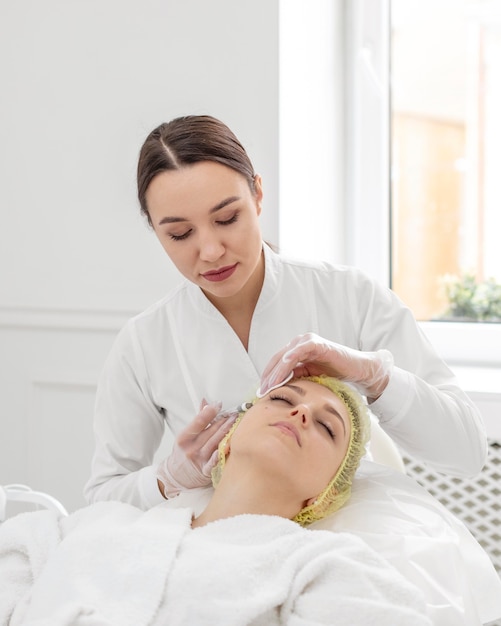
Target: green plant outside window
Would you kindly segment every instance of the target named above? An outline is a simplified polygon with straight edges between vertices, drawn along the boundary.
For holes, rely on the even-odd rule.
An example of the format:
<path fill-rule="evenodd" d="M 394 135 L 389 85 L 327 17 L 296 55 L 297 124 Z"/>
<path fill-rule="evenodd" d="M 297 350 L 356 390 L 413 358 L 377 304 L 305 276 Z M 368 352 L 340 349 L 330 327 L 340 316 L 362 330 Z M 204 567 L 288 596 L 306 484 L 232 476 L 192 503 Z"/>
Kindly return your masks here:
<path fill-rule="evenodd" d="M 448 303 L 448 310 L 438 319 L 452 319 L 458 321 L 501 322 L 501 285 L 492 278 L 478 282 L 473 274 L 465 274 L 461 276 L 446 276 L 442 279 Z"/>

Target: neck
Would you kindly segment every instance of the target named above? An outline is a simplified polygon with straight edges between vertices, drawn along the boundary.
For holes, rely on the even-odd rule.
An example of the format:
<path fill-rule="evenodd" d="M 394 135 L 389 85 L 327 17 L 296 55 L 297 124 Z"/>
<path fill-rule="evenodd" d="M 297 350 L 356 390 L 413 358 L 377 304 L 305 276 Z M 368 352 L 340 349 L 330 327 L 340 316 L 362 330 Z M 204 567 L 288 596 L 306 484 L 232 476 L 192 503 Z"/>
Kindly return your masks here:
<path fill-rule="evenodd" d="M 227 466 L 220 481 L 209 503 L 203 512 L 193 522 L 192 527 L 199 527 L 214 521 L 245 514 L 273 515 L 291 519 L 304 505 L 300 502 L 294 503 L 289 493 L 282 485 L 274 484 L 270 478 L 269 474 L 259 476 L 254 469 L 245 472 L 239 471 L 238 475 L 233 469 Z"/>
<path fill-rule="evenodd" d="M 259 262 L 253 274 L 241 290 L 233 296 L 223 298 L 219 298 L 209 293 L 204 291 L 207 298 L 224 317 L 240 339 L 246 349 L 248 348 L 248 342 L 253 314 L 261 292 L 265 273 L 264 252 L 262 252 Z"/>

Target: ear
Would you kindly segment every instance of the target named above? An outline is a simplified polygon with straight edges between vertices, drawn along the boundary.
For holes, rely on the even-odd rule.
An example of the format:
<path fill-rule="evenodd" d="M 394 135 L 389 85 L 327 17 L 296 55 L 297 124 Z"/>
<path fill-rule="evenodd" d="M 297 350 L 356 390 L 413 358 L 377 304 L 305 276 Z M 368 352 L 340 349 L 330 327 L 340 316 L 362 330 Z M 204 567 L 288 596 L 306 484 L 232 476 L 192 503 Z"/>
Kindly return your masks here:
<path fill-rule="evenodd" d="M 262 184 L 262 177 L 257 173 L 254 177 L 254 196 L 256 200 L 257 215 L 259 216 L 261 214 L 262 206 L 263 193 Z"/>
<path fill-rule="evenodd" d="M 318 495 L 317 496 L 310 498 L 306 501 L 304 506 L 310 506 L 314 505 L 317 501 Z M 335 490 L 334 495 L 337 495 L 338 492 L 336 491 Z M 320 493 L 319 495 L 321 495 Z"/>

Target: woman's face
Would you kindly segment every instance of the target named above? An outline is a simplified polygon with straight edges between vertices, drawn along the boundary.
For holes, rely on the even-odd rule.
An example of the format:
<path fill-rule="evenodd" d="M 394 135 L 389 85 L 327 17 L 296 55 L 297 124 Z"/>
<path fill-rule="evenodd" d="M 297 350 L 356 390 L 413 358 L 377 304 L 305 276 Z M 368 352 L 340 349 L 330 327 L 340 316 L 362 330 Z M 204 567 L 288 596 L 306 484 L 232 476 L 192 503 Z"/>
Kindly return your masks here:
<path fill-rule="evenodd" d="M 202 288 L 208 297 L 225 298 L 237 295 L 249 283 L 262 281 L 262 241 L 258 217 L 261 211 L 262 190 L 260 178 L 256 176 L 256 192 L 252 193 L 244 176 L 228 167 L 214 162 L 206 161 L 156 175 L 150 184 L 146 193 L 146 200 L 152 225 L 161 244 L 179 271 L 189 280 Z"/>
<path fill-rule="evenodd" d="M 270 468 L 274 476 L 281 473 L 285 480 L 285 485 L 289 484 L 293 495 L 306 503 L 321 493 L 335 474 L 347 453 L 351 430 L 351 422 L 345 405 L 333 392 L 324 386 L 311 381 L 295 380 L 271 392 L 257 402 L 248 411 L 235 431 L 230 442 L 230 459 L 233 454 L 251 454 L 263 467 Z"/>

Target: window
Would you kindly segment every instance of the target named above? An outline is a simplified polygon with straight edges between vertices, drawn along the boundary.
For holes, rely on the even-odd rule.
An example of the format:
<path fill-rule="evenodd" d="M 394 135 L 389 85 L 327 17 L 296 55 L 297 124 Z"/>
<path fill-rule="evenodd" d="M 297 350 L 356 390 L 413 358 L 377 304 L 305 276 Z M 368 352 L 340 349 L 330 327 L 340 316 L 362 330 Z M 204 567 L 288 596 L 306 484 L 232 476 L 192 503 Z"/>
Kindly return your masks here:
<path fill-rule="evenodd" d="M 392 251 L 391 286 L 412 309 L 418 320 L 442 319 L 472 321 L 501 322 L 501 247 L 498 242 L 501 229 L 501 178 L 498 171 L 501 151 L 501 3 L 475 0 L 391 0 L 391 89 L 390 94 L 392 146 L 391 157 Z"/>
<path fill-rule="evenodd" d="M 491 18 L 487 29 L 487 14 L 501 16 L 501 0 L 468 3 L 464 0 L 395 0 L 392 27 L 389 0 L 322 0 L 313 4 L 307 0 L 281 0 L 280 169 L 280 246 L 283 252 L 357 266 L 382 283 L 392 286 L 411 307 L 437 350 L 452 365 L 489 366 L 498 388 L 501 363 L 501 324 L 435 321 L 445 310 L 445 303 L 430 303 L 424 312 L 419 309 L 420 301 L 404 290 L 411 274 L 432 257 L 429 242 L 422 239 L 413 257 L 405 260 L 409 276 L 397 272 L 407 244 L 396 236 L 404 218 L 394 211 L 390 221 L 390 206 L 402 204 L 402 180 L 409 176 L 395 158 L 403 149 L 391 135 L 406 111 L 403 87 L 396 83 L 390 90 L 390 82 L 406 71 L 407 84 L 419 77 L 431 81 L 431 69 L 416 69 L 415 64 L 429 58 L 427 46 L 431 36 L 422 34 L 427 25 L 440 17 L 442 41 L 448 30 L 444 25 L 445 16 L 454 14 L 469 34 L 462 54 L 454 53 L 452 60 L 462 68 L 455 73 L 455 80 L 466 78 L 464 68 L 471 65 L 478 55 L 468 56 L 481 31 L 489 34 L 489 60 L 497 53 L 499 27 Z M 438 295 L 443 275 L 469 271 L 474 268 L 468 259 L 482 257 L 474 270 L 487 279 L 491 274 L 501 281 L 501 246 L 496 243 L 497 232 L 501 232 L 501 209 L 494 208 L 501 203 L 501 193 L 495 198 L 496 167 L 501 158 L 490 155 L 501 143 L 496 140 L 497 84 L 495 66 L 490 66 L 491 98 L 485 100 L 484 125 L 489 117 L 489 150 L 484 163 L 485 182 L 484 194 L 489 195 L 489 209 L 485 203 L 482 245 L 477 245 L 480 221 L 471 206 L 466 220 L 466 176 L 475 171 L 468 153 L 453 146 L 467 146 L 455 133 L 448 164 L 457 200 L 454 246 L 447 230 L 451 223 L 447 218 L 441 226 L 445 231 L 436 247 L 456 250 L 454 265 L 438 266 L 426 273 L 423 281 L 433 296 Z M 393 63 L 393 79 L 390 75 L 391 53 L 398 54 L 399 36 L 395 29 L 402 29 L 405 21 L 421 24 L 420 39 L 407 49 L 418 54 L 413 61 L 400 59 L 401 67 Z M 463 125 L 473 104 L 471 88 L 462 84 Z M 411 232 L 411 242 L 416 248 L 412 221 L 407 215 L 406 232 Z M 396 121 L 391 120 L 392 91 L 395 101 Z M 435 82 L 430 92 L 438 96 L 439 90 Z M 455 111 L 459 108 L 459 96 L 455 97 Z M 450 123 L 454 131 L 458 113 Z M 398 12 L 397 2 L 407 10 Z M 443 47 L 450 48 L 457 37 Z M 309 45 L 298 46 L 299 39 Z M 443 121 L 444 114 L 434 116 Z"/>
<path fill-rule="evenodd" d="M 436 321 L 446 310 L 447 302 L 430 299 L 426 309 L 421 308 L 421 298 L 414 298 L 411 280 L 417 275 L 424 279 L 425 286 L 436 299 L 445 275 L 474 271 L 479 281 L 492 276 L 501 282 L 501 246 L 496 243 L 500 216 L 501 188 L 496 200 L 494 191 L 501 178 L 495 171 L 499 159 L 494 152 L 501 143 L 497 136 L 497 83 L 493 56 L 501 63 L 501 51 L 498 47 L 498 34 L 501 29 L 501 0 L 490 2 L 461 2 L 454 0 L 393 0 L 391 17 L 389 0 L 351 0 L 344 4 L 346 13 L 346 147 L 348 235 L 357 239 L 348 249 L 346 262 L 357 265 L 379 280 L 391 286 L 414 311 L 424 330 L 443 357 L 453 366 L 469 365 L 497 367 L 501 366 L 501 324 Z M 441 21 L 441 30 L 438 36 L 448 53 L 453 44 L 446 41 L 451 24 L 446 28 L 444 14 L 455 14 L 456 24 L 461 17 L 468 38 L 462 54 L 453 54 L 454 64 L 463 63 L 455 75 L 447 74 L 448 81 L 466 79 L 466 68 L 479 61 L 479 50 L 472 56 L 471 48 L 482 32 L 484 40 L 482 55 L 486 63 L 486 34 L 489 30 L 489 71 L 484 70 L 483 81 L 491 85 L 488 99 L 484 88 L 483 125 L 489 124 L 489 136 L 484 130 L 483 170 L 479 170 L 467 148 L 473 137 L 471 111 L 477 100 L 472 100 L 471 85 L 461 87 L 463 95 L 462 115 L 463 139 L 458 129 L 459 95 L 455 95 L 448 114 L 450 123 L 443 130 L 448 176 L 448 211 L 456 201 L 455 216 L 441 220 L 439 229 L 428 223 L 428 230 L 438 240 L 433 250 L 425 237 L 426 227 L 416 225 L 417 216 L 409 212 L 417 189 L 422 198 L 422 185 L 412 178 L 408 164 L 411 158 L 420 163 L 419 176 L 437 166 L 437 148 L 419 149 L 408 140 L 431 141 L 437 133 L 428 127 L 426 133 L 418 133 L 416 127 L 421 120 L 409 120 L 404 114 L 420 112 L 417 104 L 410 105 L 412 91 L 420 96 L 422 109 L 428 96 L 428 106 L 439 106 L 438 98 L 442 85 L 435 83 L 428 88 L 430 94 L 422 94 L 426 83 L 439 68 L 440 46 L 427 69 L 417 65 L 429 59 L 434 21 Z M 474 202 L 467 208 L 467 201 L 478 183 L 479 171 L 483 172 L 484 214 L 474 211 L 479 204 Z M 420 36 L 412 42 L 409 34 L 399 38 L 398 30 L 409 20 L 414 28 L 421 27 Z M 405 47 L 415 55 L 414 60 L 396 61 L 394 56 Z M 442 247 L 455 264 L 447 266 L 437 260 Z M 407 216 L 400 214 L 406 193 L 410 197 Z M 403 88 L 401 74 L 414 89 L 406 93 Z M 446 120 L 445 109 L 433 116 L 442 123 Z M 497 11 L 498 23 L 486 18 L 493 15 Z M 389 207 L 393 203 L 393 212 L 390 223 Z M 466 175 L 473 177 L 467 188 Z M 410 274 L 402 274 L 404 264 Z M 405 247 L 414 248 L 412 256 Z M 402 12 L 395 8 L 398 4 L 403 6 Z M 434 264 L 433 271 L 428 267 L 432 260 Z M 402 233 L 408 235 L 408 240 L 402 239 Z M 431 154 L 431 160 L 423 157 Z"/>

